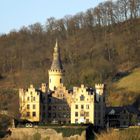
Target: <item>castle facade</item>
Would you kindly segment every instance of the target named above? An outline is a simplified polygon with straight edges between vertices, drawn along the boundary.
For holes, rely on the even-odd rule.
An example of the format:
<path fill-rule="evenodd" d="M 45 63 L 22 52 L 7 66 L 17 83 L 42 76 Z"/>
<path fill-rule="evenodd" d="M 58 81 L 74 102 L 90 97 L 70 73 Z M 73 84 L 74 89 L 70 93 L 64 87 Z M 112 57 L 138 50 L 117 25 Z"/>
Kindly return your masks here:
<path fill-rule="evenodd" d="M 83 85 L 83 84 L 79 87 L 73 87 L 73 89 L 72 90 L 68 90 L 64 85 L 64 80 L 65 72 L 62 65 L 60 55 L 59 48 L 57 42 L 56 43 L 54 49 L 52 64 L 50 70 L 48 70 L 49 78 L 48 82 L 49 84 L 48 88 L 45 83 L 42 83 L 41 88 L 37 89 L 31 85 L 30 86 L 27 90 L 21 89 L 19 89 L 19 101 L 20 109 L 19 107 L 20 114 L 20 118 L 23 120 L 28 120 L 32 122 L 44 122 L 49 123 L 70 124 L 76 124 L 85 123 L 83 124 L 91 123 L 95 125 L 95 126 L 99 126 L 103 127 L 105 122 L 104 120 L 105 116 L 105 97 L 104 84 L 95 84 L 95 88 L 90 88 Z"/>

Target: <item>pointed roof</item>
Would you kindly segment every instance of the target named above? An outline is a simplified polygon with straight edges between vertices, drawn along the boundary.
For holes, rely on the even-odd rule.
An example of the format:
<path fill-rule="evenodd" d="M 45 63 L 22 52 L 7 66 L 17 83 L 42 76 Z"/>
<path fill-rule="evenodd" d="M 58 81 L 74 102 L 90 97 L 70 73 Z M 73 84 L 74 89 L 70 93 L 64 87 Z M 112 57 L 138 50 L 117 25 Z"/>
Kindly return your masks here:
<path fill-rule="evenodd" d="M 51 67 L 51 70 L 62 70 L 63 68 L 60 57 L 60 53 L 57 40 L 56 39 L 56 43 L 54 48 L 53 59 Z"/>

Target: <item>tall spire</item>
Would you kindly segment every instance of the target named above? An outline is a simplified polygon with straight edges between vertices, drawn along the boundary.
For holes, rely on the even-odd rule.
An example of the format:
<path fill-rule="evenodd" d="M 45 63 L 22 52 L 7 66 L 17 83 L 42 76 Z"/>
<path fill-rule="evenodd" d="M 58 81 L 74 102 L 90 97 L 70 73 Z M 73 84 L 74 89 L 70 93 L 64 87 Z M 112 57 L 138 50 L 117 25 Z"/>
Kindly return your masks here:
<path fill-rule="evenodd" d="M 51 66 L 51 70 L 62 70 L 63 69 L 60 57 L 60 53 L 57 40 L 56 38 L 56 43 L 54 49 L 53 57 L 53 61 Z"/>

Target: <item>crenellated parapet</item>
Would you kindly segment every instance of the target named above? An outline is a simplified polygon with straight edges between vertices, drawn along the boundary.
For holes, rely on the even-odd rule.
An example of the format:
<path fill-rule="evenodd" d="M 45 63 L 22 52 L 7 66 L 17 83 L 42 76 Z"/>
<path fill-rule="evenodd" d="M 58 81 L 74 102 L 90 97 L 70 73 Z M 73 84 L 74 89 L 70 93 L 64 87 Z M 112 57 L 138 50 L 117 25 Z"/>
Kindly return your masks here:
<path fill-rule="evenodd" d="M 98 89 L 104 89 L 104 84 L 97 83 L 96 85 L 95 83 L 95 88 Z"/>
<path fill-rule="evenodd" d="M 95 84 L 96 96 L 96 101 L 100 102 L 99 101 L 101 96 L 103 97 L 104 93 L 104 84 L 97 83 L 99 84 Z"/>

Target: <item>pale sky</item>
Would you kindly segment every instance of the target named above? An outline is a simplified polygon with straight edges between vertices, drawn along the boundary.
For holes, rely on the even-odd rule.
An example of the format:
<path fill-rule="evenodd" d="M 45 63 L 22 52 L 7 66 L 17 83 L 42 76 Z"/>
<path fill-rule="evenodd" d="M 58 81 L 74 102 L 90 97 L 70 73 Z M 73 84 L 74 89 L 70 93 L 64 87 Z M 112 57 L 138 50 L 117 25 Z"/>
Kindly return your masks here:
<path fill-rule="evenodd" d="M 18 30 L 23 26 L 27 26 L 34 23 L 39 22 L 44 25 L 47 19 L 47 18 L 54 17 L 57 19 L 62 18 L 67 15 L 75 15 L 76 13 L 83 12 L 90 8 L 94 8 L 96 6 L 101 2 L 106 1 L 104 0 L 0 0 L 0 34 L 4 33 L 8 33 L 10 31 L 14 29 Z"/>

